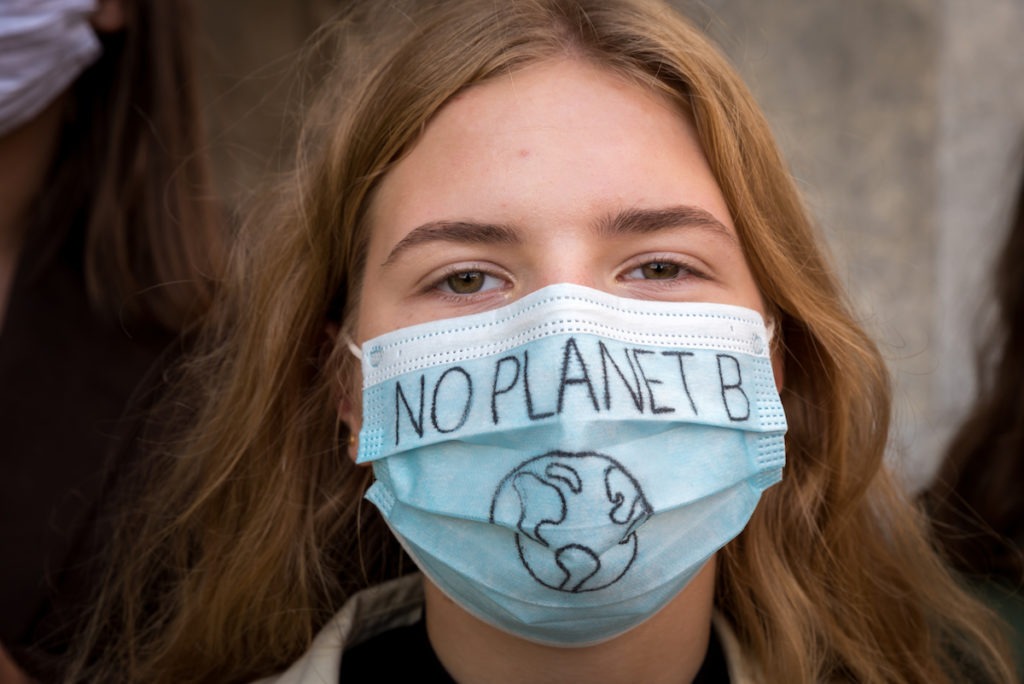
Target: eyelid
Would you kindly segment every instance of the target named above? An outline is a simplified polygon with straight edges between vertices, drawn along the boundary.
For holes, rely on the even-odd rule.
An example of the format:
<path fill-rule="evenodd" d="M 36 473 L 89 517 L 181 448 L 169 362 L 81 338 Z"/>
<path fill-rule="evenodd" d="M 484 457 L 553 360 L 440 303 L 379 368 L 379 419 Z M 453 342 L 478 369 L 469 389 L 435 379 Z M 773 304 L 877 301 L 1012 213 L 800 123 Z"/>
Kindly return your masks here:
<path fill-rule="evenodd" d="M 491 264 L 478 262 L 466 262 L 447 265 L 438 270 L 434 270 L 420 281 L 421 285 L 419 289 L 422 294 L 427 294 L 433 291 L 443 295 L 463 299 L 469 298 L 475 295 L 485 295 L 501 288 L 496 288 L 468 294 L 460 294 L 446 291 L 441 289 L 441 285 L 450 277 L 461 273 L 474 272 L 480 272 L 486 277 L 491 277 L 499 279 L 510 285 L 512 281 L 511 276 L 505 270 Z"/>
<path fill-rule="evenodd" d="M 710 279 L 709 270 L 698 259 L 674 253 L 665 253 L 651 252 L 633 257 L 625 262 L 620 269 L 619 279 L 626 279 L 628 273 L 647 264 L 654 263 L 667 263 L 677 266 L 686 273 L 680 277 L 693 277 L 703 279 Z"/>

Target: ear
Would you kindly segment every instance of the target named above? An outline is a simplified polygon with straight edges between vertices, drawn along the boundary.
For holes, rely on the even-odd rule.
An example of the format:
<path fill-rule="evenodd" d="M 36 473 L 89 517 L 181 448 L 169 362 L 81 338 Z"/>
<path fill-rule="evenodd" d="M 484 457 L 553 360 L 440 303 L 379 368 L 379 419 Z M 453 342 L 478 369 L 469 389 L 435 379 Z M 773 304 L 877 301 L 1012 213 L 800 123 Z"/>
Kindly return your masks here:
<path fill-rule="evenodd" d="M 124 29 L 126 20 L 124 0 L 98 0 L 98 5 L 96 10 L 92 15 L 90 20 L 93 27 L 98 33 L 114 33 Z"/>
<path fill-rule="evenodd" d="M 358 455 L 358 438 L 361 427 L 361 418 L 358 412 L 354 410 L 353 403 L 347 399 L 343 399 L 339 402 L 338 409 L 339 420 L 345 424 L 349 429 L 349 436 L 347 442 L 347 452 L 350 459 L 355 462 Z"/>
<path fill-rule="evenodd" d="M 348 427 L 347 452 L 350 459 L 354 462 L 358 454 L 358 437 L 361 427 L 361 395 L 360 390 L 361 382 L 359 365 L 346 349 L 348 345 L 341 333 L 341 326 L 335 322 L 328 322 L 325 327 L 325 332 L 333 348 L 333 354 L 341 354 L 342 360 L 333 365 L 337 368 L 335 392 L 338 419 Z"/>
<path fill-rule="evenodd" d="M 773 322 L 773 333 L 770 352 L 771 363 L 777 392 L 781 395 L 784 386 L 785 366 L 785 360 L 784 341 L 781 322 L 776 318 Z"/>

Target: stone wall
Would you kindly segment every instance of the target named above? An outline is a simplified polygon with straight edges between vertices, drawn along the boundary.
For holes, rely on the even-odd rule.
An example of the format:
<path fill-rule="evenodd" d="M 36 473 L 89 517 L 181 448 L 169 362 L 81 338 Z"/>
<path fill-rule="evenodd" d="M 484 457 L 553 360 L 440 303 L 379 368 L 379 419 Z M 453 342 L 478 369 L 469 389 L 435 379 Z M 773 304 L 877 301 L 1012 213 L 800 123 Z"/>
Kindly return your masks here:
<path fill-rule="evenodd" d="M 974 347 L 984 340 L 990 263 L 1006 229 L 1009 203 L 1024 156 L 1024 5 L 1014 0 L 875 0 L 806 2 L 802 0 L 711 0 L 688 2 L 675 3 L 709 31 L 745 77 L 768 116 L 812 211 L 828 238 L 863 324 L 878 339 L 895 377 L 896 427 L 891 458 L 904 469 L 910 487 L 918 488 L 931 476 L 946 442 L 974 395 Z"/>

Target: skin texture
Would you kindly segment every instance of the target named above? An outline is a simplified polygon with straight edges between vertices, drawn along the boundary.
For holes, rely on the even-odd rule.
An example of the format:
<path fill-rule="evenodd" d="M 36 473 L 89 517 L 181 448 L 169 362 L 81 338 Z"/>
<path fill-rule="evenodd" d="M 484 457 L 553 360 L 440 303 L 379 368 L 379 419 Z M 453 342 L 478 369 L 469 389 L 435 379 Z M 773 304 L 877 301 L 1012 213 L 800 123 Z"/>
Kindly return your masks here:
<path fill-rule="evenodd" d="M 664 98 L 592 65 L 569 59 L 536 65 L 466 91 L 442 109 L 414 148 L 382 181 L 370 210 L 371 236 L 356 329 L 357 342 L 409 325 L 499 307 L 549 284 L 571 282 L 630 298 L 727 303 L 763 312 L 762 299 L 749 269 L 724 200 L 687 118 Z M 464 611 L 425 579 L 428 634 L 441 661 L 458 681 L 508 681 L 679 682 L 692 680 L 706 651 L 713 602 L 714 564 L 712 559 L 685 590 L 649 621 L 610 641 L 582 649 L 551 648 L 527 642 L 488 626 Z M 344 405 L 341 417 L 358 430 L 358 409 Z M 648 218 L 626 226 L 625 211 Z"/>
<path fill-rule="evenodd" d="M 125 5 L 123 0 L 99 0 L 96 10 L 90 19 L 91 23 L 97 32 L 113 33 L 123 29 L 125 22 Z"/>

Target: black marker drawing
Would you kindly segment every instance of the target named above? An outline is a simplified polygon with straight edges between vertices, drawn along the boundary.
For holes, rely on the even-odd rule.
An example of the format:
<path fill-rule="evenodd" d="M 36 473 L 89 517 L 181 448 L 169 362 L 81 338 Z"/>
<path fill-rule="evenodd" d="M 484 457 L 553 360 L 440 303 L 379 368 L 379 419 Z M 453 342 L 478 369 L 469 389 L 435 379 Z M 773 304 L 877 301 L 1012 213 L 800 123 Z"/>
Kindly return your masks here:
<path fill-rule="evenodd" d="M 637 530 L 654 512 L 636 479 L 618 462 L 607 456 L 591 452 L 574 453 L 553 451 L 525 461 L 504 477 L 497 487 L 491 504 L 490 521 L 516 530 L 515 545 L 524 567 L 536 581 L 552 589 L 573 593 L 595 591 L 612 585 L 624 576 L 636 558 L 639 544 Z"/>
<path fill-rule="evenodd" d="M 739 361 L 733 356 L 726 354 L 717 354 L 716 356 L 721 387 L 722 400 L 728 416 L 731 421 L 737 422 L 749 420 L 750 415 L 750 401 L 743 387 L 743 381 Z M 743 409 L 734 411 L 734 405 L 730 401 L 730 396 L 735 396 L 737 392 L 743 403 Z M 726 375 L 734 376 L 734 381 L 730 382 L 726 380 Z M 731 373 L 724 368 L 731 365 L 732 369 Z M 729 361 L 723 365 L 723 361 Z"/>

